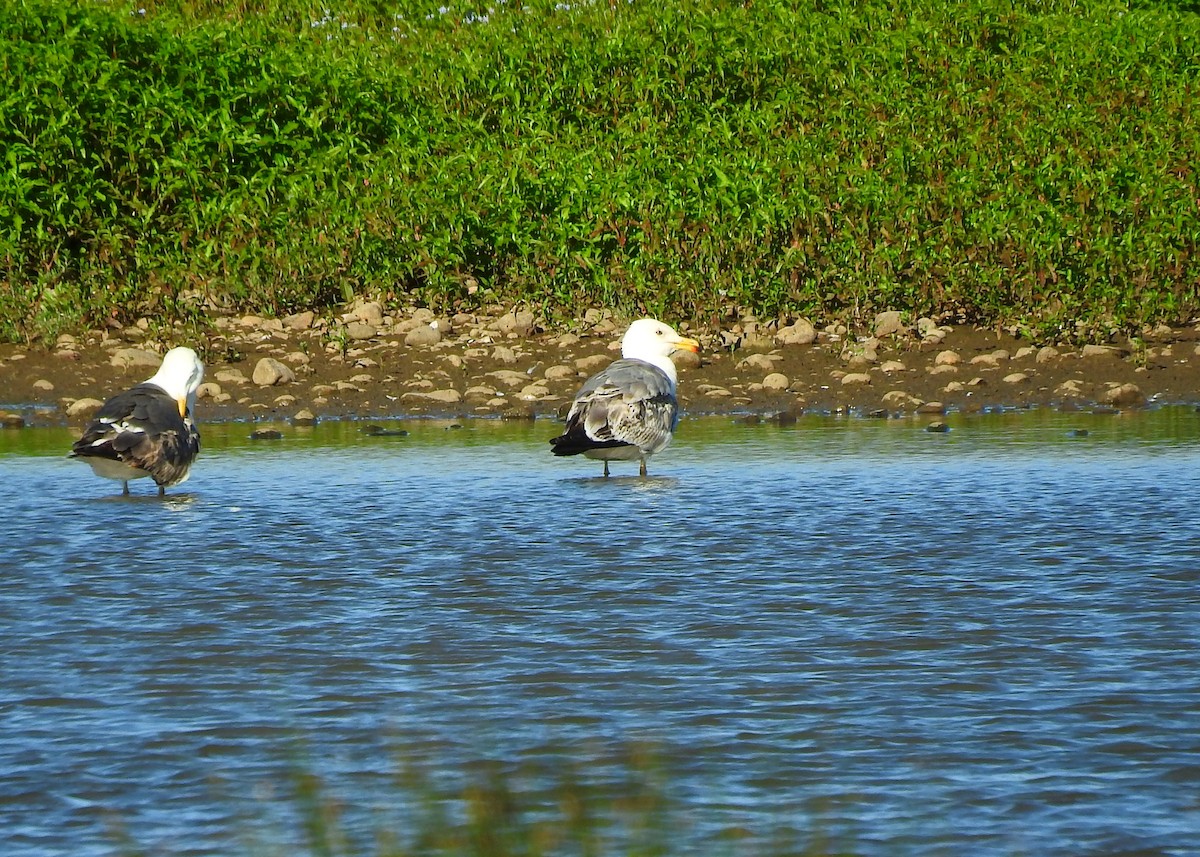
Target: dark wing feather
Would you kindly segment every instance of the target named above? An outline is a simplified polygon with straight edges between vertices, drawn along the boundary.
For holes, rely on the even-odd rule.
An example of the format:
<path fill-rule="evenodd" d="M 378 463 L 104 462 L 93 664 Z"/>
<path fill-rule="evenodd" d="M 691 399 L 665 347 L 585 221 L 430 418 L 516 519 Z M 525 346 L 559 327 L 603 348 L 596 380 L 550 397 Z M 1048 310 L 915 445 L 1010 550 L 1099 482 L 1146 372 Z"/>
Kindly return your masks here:
<path fill-rule="evenodd" d="M 569 412 L 564 433 L 550 441 L 555 455 L 571 455 L 597 449 L 634 445 L 646 453 L 658 452 L 668 443 L 679 418 L 678 407 L 669 377 L 654 365 L 639 360 L 621 359 L 589 378 L 581 388 Z"/>
<path fill-rule="evenodd" d="M 200 448 L 199 433 L 189 413 L 181 418 L 176 402 L 157 385 L 141 384 L 106 401 L 72 449 L 72 456 L 109 458 L 146 471 L 159 485 L 170 486 L 184 480 Z"/>

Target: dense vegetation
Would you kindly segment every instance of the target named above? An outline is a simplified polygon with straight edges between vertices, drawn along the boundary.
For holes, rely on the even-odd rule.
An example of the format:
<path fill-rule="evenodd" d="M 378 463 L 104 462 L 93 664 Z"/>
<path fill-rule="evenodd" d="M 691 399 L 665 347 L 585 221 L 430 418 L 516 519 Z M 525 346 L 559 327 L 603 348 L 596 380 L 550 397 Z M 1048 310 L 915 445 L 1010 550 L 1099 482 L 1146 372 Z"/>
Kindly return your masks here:
<path fill-rule="evenodd" d="M 1189 4 L 998 0 L 875 2 L 836 0 L 526 3 L 442 7 L 417 0 L 348 0 L 337 5 L 290 0 L 144 0 L 14 0 L 0 20 L 0 340 L 34 339 L 110 319 L 199 320 L 214 307 L 269 313 L 328 307 L 359 293 L 437 309 L 520 302 L 557 317 L 594 305 L 711 323 L 733 304 L 769 318 L 783 313 L 852 321 L 883 309 L 950 313 L 969 321 L 1017 323 L 1047 337 L 1187 320 L 1200 311 L 1200 102 L 1200 19 Z"/>

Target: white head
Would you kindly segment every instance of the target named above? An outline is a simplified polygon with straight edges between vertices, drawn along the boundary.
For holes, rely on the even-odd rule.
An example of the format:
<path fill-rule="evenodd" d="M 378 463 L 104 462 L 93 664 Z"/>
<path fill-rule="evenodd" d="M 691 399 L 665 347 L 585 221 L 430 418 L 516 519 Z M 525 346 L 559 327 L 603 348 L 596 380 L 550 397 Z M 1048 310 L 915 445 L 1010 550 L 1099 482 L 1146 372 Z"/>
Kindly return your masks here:
<path fill-rule="evenodd" d="M 176 347 L 166 353 L 158 370 L 147 382 L 160 387 L 179 403 L 181 417 L 193 406 L 197 390 L 203 379 L 204 368 L 195 351 L 186 347 Z"/>
<path fill-rule="evenodd" d="M 668 325 L 651 318 L 644 318 L 631 323 L 622 340 L 622 356 L 626 358 L 639 359 L 652 364 L 666 372 L 674 384 L 676 377 L 676 369 L 670 358 L 673 353 L 682 350 L 698 352 L 700 347 L 696 340 L 680 335 Z"/>

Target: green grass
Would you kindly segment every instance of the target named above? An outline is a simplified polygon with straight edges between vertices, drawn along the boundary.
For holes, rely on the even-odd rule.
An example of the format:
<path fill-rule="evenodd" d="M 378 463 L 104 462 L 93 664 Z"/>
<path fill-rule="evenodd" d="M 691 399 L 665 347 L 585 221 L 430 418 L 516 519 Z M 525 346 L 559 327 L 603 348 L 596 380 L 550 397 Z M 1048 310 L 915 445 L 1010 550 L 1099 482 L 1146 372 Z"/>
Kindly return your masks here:
<path fill-rule="evenodd" d="M 862 321 L 883 308 L 1021 326 L 1036 338 L 1067 338 L 1188 320 L 1200 312 L 1200 118 L 1200 19 L 1191 3 L 905 2 L 598 3 L 562 10 L 547 2 L 502 5 L 478 22 L 487 4 L 456 5 L 441 15 L 433 3 L 348 1 L 328 16 L 325 4 L 275 0 L 234 4 L 177 0 L 143 4 L 17 0 L 0 20 L 0 340 L 46 339 L 63 330 L 142 317 L 201 324 L 215 308 L 279 314 L 371 294 L 393 304 L 468 309 L 493 302 L 522 303 L 559 319 L 592 305 L 712 324 L 736 306 L 759 314 Z"/>

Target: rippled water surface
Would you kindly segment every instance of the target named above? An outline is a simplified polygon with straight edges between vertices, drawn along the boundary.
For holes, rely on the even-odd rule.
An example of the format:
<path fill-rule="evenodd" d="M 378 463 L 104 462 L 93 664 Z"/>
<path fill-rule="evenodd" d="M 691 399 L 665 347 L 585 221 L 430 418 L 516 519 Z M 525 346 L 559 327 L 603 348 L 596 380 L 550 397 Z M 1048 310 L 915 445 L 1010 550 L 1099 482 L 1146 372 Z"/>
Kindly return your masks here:
<path fill-rule="evenodd" d="M 794 426 L 748 426 L 717 418 L 686 420 L 674 447 L 651 462 L 651 477 L 599 477 L 600 463 L 549 456 L 553 424 L 410 422 L 407 437 L 366 437 L 359 422 L 282 429 L 282 440 L 250 441 L 246 425 L 205 426 L 205 451 L 192 480 L 161 500 L 142 482 L 128 499 L 65 456 L 71 433 L 44 429 L 0 432 L 0 474 L 7 489 L 0 547 L 0 854 L 110 855 L 125 840 L 150 853 L 238 854 L 292 836 L 287 807 L 296 768 L 316 772 L 341 801 L 343 826 L 366 839 L 388 814 L 398 770 L 414 759 L 452 780 L 466 763 L 489 760 L 512 772 L 542 757 L 606 761 L 630 745 L 650 746 L 676 821 L 679 853 L 761 853 L 780 841 L 865 855 L 1197 854 L 1200 827 L 1200 413 L 1165 408 L 1134 417 L 1038 413 L 953 418 L 949 434 L 925 433 L 920 422 L 804 419 Z"/>

